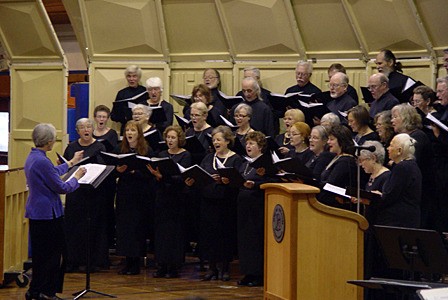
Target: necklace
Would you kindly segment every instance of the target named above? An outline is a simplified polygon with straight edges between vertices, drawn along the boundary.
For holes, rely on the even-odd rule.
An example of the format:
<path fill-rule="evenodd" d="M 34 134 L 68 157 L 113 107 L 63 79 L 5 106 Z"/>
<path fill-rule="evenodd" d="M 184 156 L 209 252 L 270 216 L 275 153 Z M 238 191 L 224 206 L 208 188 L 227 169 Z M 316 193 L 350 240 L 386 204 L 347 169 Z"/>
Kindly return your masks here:
<path fill-rule="evenodd" d="M 246 177 L 253 169 L 253 167 L 250 167 L 250 168 L 248 171 L 249 163 L 247 163 L 245 168 L 243 172 L 244 177 Z"/>
<path fill-rule="evenodd" d="M 290 139 L 288 135 L 287 134 L 286 132 L 284 135 L 283 141 L 283 145 L 288 145 L 290 143 Z"/>
<path fill-rule="evenodd" d="M 217 153 L 214 154 L 213 163 L 213 169 L 216 170 L 217 170 L 216 164 L 216 160 L 219 159 L 217 155 Z M 228 150 L 228 151 L 225 157 L 223 162 L 222 163 L 225 167 L 226 162 L 230 155 L 230 153 L 233 151 Z"/>

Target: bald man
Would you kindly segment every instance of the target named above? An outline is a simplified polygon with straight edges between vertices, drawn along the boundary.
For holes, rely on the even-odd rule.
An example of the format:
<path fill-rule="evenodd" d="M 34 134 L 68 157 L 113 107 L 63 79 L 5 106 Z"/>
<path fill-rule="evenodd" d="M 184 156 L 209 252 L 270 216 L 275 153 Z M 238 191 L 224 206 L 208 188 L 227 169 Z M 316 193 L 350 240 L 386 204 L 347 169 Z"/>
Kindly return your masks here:
<path fill-rule="evenodd" d="M 373 119 L 377 113 L 387 110 L 391 110 L 395 105 L 399 104 L 398 99 L 390 93 L 388 83 L 389 81 L 386 75 L 382 73 L 372 74 L 368 80 L 368 88 L 372 96 L 375 100 L 371 104 L 369 114 Z"/>
<path fill-rule="evenodd" d="M 327 103 L 327 108 L 332 112 L 337 115 L 342 123 L 347 123 L 346 119 L 342 116 L 340 112 L 346 112 L 353 107 L 357 105 L 357 102 L 347 93 L 349 80 L 347 75 L 341 72 L 337 72 L 331 76 L 329 85 L 330 91 L 331 101 Z"/>

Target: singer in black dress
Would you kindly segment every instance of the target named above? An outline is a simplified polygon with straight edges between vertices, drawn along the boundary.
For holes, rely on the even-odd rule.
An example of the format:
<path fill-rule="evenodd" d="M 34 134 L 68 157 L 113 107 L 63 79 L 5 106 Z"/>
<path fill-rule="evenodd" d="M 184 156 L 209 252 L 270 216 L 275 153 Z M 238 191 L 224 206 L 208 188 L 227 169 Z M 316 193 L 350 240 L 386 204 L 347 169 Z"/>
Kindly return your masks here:
<path fill-rule="evenodd" d="M 96 125 L 92 135 L 96 139 L 104 145 L 108 153 L 114 150 L 118 143 L 118 135 L 115 130 L 107 126 L 107 123 L 110 117 L 110 109 L 104 105 L 98 105 L 94 110 L 94 118 Z M 116 181 L 113 176 L 108 176 L 102 184 L 105 185 L 106 209 L 105 207 L 107 218 L 107 236 L 109 248 L 115 248 L 115 201 Z"/>
<path fill-rule="evenodd" d="M 261 184 L 274 180 L 266 175 L 260 176 L 255 169 L 250 166 L 248 161 L 245 161 L 241 167 L 240 171 L 246 181 L 240 189 L 237 200 L 237 206 L 238 250 L 241 272 L 245 277 L 238 282 L 239 285 L 254 286 L 261 286 L 263 283 L 264 244 L 264 191 L 259 188 Z M 248 157 L 255 158 L 261 155 L 267 148 L 265 136 L 262 132 L 252 132 L 247 134 L 246 139 L 246 149 Z"/>
<path fill-rule="evenodd" d="M 204 280 L 217 280 L 220 276 L 222 280 L 226 281 L 230 280 L 229 264 L 233 257 L 233 250 L 236 245 L 236 199 L 238 190 L 223 184 L 217 170 L 219 163 L 223 164 L 226 167 L 232 167 L 239 169 L 242 163 L 242 158 L 234 152 L 229 149 L 235 139 L 229 127 L 225 126 L 219 126 L 212 131 L 213 146 L 216 152 L 208 154 L 202 161 L 200 166 L 213 176 L 215 182 L 201 187 L 202 200 L 200 214 L 201 231 L 200 238 L 200 246 L 201 256 L 209 261 L 209 272 L 205 275 Z M 194 182 L 194 179 L 187 178 L 186 183 L 190 186 L 195 185 L 200 186 L 202 182 Z M 218 269 L 218 263 L 222 265 L 220 275 Z"/>
<path fill-rule="evenodd" d="M 87 239 L 86 232 L 90 229 L 90 235 L 91 271 L 101 267 L 103 268 L 108 266 L 107 218 L 106 207 L 105 186 L 103 182 L 97 189 L 91 189 L 81 188 L 72 193 L 67 194 L 65 206 L 65 229 L 67 244 L 67 271 L 72 271 L 80 266 L 86 266 L 86 253 Z M 68 160 L 72 159 L 77 151 L 84 150 L 84 157 L 89 157 L 97 162 L 102 162 L 99 156 L 100 152 L 105 150 L 104 145 L 93 138 L 92 134 L 93 130 L 93 122 L 85 117 L 77 121 L 76 128 L 80 138 L 68 145 L 64 152 L 64 158 Z M 88 210 L 91 218 L 90 227 L 91 228 L 87 229 L 87 214 Z"/>
<path fill-rule="evenodd" d="M 149 228 L 149 217 L 152 203 L 155 192 L 154 187 L 154 178 L 149 171 L 139 170 L 133 170 L 126 165 L 121 165 L 116 167 L 118 177 L 116 203 L 116 218 L 117 246 L 116 251 L 118 255 L 126 256 L 126 266 L 118 273 L 125 275 L 135 275 L 140 273 L 140 257 L 146 256 L 146 251 L 145 243 Z M 116 150 L 117 153 L 135 153 L 142 156 L 154 156 L 144 137 L 140 125 L 135 121 L 129 121 L 125 127 L 125 135 L 121 144 Z"/>
<path fill-rule="evenodd" d="M 328 146 L 329 144 L 329 151 L 336 155 L 321 174 L 321 188 L 327 183 L 340 187 L 345 188 L 349 186 L 356 186 L 356 161 L 353 155 L 353 142 L 351 133 L 349 129 L 341 124 L 332 128 L 329 133 Z M 321 192 L 317 195 L 317 199 L 321 202 L 327 205 L 332 206 L 349 209 L 352 206 L 348 203 L 341 203 L 337 197 L 332 193 L 322 189 Z"/>
<path fill-rule="evenodd" d="M 166 174 L 163 170 L 155 169 L 148 165 L 148 168 L 157 180 L 157 189 L 155 203 L 155 250 L 155 258 L 158 265 L 158 269 L 152 276 L 157 277 L 174 278 L 178 277 L 178 270 L 184 261 L 185 242 L 186 242 L 185 222 L 187 202 L 186 200 L 187 188 L 180 175 L 174 175 Z M 185 145 L 185 135 L 180 125 L 168 126 L 164 133 L 164 138 L 169 149 L 159 153 L 158 157 L 168 157 L 185 168 L 191 166 L 191 154 L 181 147 Z"/>

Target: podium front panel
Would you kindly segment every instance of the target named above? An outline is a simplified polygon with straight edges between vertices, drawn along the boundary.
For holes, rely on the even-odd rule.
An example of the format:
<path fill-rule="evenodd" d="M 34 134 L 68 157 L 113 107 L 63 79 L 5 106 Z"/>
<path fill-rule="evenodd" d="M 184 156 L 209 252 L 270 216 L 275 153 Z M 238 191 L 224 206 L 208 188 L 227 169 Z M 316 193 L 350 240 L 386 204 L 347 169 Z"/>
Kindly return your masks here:
<path fill-rule="evenodd" d="M 326 206 L 316 200 L 315 195 L 319 190 L 306 185 L 289 183 L 291 184 L 267 184 L 262 186 L 265 190 L 265 276 L 264 299 L 333 299 L 338 300 L 363 299 L 363 289 L 349 284 L 348 280 L 363 278 L 363 232 L 368 226 L 367 221 L 360 215 L 347 211 Z M 284 227 L 281 219 L 282 212 L 284 217 Z M 279 233 L 283 227 L 283 239 Z"/>

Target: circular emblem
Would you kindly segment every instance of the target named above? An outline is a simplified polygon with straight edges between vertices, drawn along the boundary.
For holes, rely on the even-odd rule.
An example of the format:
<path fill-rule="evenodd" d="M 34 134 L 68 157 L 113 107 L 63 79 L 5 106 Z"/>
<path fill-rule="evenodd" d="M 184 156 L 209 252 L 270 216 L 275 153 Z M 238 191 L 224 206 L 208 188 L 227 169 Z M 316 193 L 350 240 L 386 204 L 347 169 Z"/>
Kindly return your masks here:
<path fill-rule="evenodd" d="M 285 218 L 284 211 L 281 205 L 277 204 L 275 207 L 273 212 L 272 225 L 273 232 L 276 242 L 280 243 L 283 239 L 285 231 Z"/>

